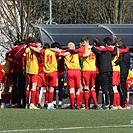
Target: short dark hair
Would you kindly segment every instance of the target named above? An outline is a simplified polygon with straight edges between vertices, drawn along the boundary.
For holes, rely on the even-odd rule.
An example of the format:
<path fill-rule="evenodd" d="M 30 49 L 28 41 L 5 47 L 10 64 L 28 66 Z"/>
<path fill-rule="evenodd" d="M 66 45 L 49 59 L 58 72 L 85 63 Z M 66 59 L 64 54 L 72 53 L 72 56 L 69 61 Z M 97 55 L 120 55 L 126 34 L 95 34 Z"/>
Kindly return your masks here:
<path fill-rule="evenodd" d="M 116 38 L 115 40 L 115 44 L 118 44 L 120 47 L 122 44 L 122 39 L 120 38 Z"/>
<path fill-rule="evenodd" d="M 81 42 L 88 41 L 89 41 L 89 38 L 86 36 L 82 38 L 81 41 Z"/>
<path fill-rule="evenodd" d="M 47 43 L 45 43 L 43 47 L 44 49 L 49 48 L 50 48 L 50 45 Z"/>
<path fill-rule="evenodd" d="M 17 45 L 21 45 L 21 42 L 19 41 L 15 41 L 13 45 L 16 46 Z"/>
<path fill-rule="evenodd" d="M 109 45 L 109 46 L 113 44 L 112 39 L 109 37 L 105 37 L 107 38 L 103 39 L 103 42 L 108 45 Z"/>
<path fill-rule="evenodd" d="M 51 48 L 57 48 L 55 47 L 60 48 L 61 48 L 61 45 L 57 42 L 55 42 L 51 44 Z"/>
<path fill-rule="evenodd" d="M 35 43 L 36 41 L 37 40 L 33 37 L 28 37 L 26 40 L 26 44 L 31 43 Z"/>

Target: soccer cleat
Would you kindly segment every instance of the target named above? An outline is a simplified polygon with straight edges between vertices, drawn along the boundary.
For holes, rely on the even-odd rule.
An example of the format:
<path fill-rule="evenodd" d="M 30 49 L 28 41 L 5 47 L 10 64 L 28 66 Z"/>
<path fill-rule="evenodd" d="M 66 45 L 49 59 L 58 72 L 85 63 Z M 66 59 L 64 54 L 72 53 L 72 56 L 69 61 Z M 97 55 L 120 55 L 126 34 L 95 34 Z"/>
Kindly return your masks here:
<path fill-rule="evenodd" d="M 50 110 L 55 110 L 57 108 L 54 108 L 54 105 L 48 105 L 47 109 Z"/>
<path fill-rule="evenodd" d="M 5 108 L 5 103 L 1 102 L 1 108 Z"/>
<path fill-rule="evenodd" d="M 97 104 L 95 107 L 96 111 L 97 110 L 101 109 Z"/>
<path fill-rule="evenodd" d="M 11 108 L 17 108 L 17 104 L 11 104 Z"/>
<path fill-rule="evenodd" d="M 127 102 L 125 105 L 125 109 L 131 109 L 129 104 Z"/>
<path fill-rule="evenodd" d="M 5 106 L 5 108 L 10 108 L 12 106 L 8 103 L 6 103 Z"/>
<path fill-rule="evenodd" d="M 83 108 L 83 105 L 80 105 L 80 108 Z"/>
<path fill-rule="evenodd" d="M 75 109 L 80 110 L 80 106 L 78 104 L 75 108 Z"/>
<path fill-rule="evenodd" d="M 58 109 L 62 109 L 62 105 L 58 105 Z"/>
<path fill-rule="evenodd" d="M 125 108 L 121 106 L 118 106 L 117 109 L 120 110 L 124 110 Z"/>
<path fill-rule="evenodd" d="M 46 104 L 44 104 L 44 108 L 47 108 L 49 106 Z"/>
<path fill-rule="evenodd" d="M 116 106 L 110 105 L 109 108 L 111 110 L 117 110 L 119 108 Z"/>
<path fill-rule="evenodd" d="M 82 110 L 89 110 L 90 108 L 89 107 L 85 108 L 87 107 L 83 107 L 79 109 Z"/>
<path fill-rule="evenodd" d="M 41 108 L 37 108 L 34 104 L 31 103 L 29 107 L 29 109 L 39 109 Z"/>
<path fill-rule="evenodd" d="M 102 109 L 105 110 L 109 110 L 110 106 L 109 108 L 109 105 L 102 105 Z"/>
<path fill-rule="evenodd" d="M 101 109 L 98 105 L 94 105 L 93 104 L 92 109 L 96 109 L 97 110 Z"/>
<path fill-rule="evenodd" d="M 39 104 L 37 104 L 37 108 L 41 108 L 41 105 Z"/>
<path fill-rule="evenodd" d="M 56 104 L 54 104 L 54 108 L 56 108 Z"/>

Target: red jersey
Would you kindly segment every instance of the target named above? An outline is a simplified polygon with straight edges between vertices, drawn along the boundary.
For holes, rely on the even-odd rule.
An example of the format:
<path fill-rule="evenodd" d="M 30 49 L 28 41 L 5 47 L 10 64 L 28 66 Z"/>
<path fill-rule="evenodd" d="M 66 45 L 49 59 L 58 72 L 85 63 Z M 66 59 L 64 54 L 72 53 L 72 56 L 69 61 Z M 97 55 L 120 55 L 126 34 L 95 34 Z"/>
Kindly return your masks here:
<path fill-rule="evenodd" d="M 21 47 L 22 46 L 14 46 L 11 50 L 6 53 L 7 61 L 11 62 L 10 63 L 10 72 L 12 73 L 17 72 L 17 68 L 16 70 L 17 66 L 17 63 L 15 63 L 13 62 L 15 58 L 14 57 L 14 56 L 16 53 Z"/>
<path fill-rule="evenodd" d="M 63 74 L 64 74 L 64 57 L 59 57 L 57 61 L 58 65 L 57 67 L 58 73 L 58 75 Z M 61 49 L 61 53 L 64 53 L 66 51 L 62 50 Z"/>
<path fill-rule="evenodd" d="M 0 64 L 0 82 L 2 79 L 2 71 L 1 71 L 3 67 L 4 66 Z"/>
<path fill-rule="evenodd" d="M 39 67 L 38 74 L 44 74 L 44 55 L 41 51 L 45 51 L 42 49 L 41 48 L 40 53 L 38 55 L 38 63 Z"/>

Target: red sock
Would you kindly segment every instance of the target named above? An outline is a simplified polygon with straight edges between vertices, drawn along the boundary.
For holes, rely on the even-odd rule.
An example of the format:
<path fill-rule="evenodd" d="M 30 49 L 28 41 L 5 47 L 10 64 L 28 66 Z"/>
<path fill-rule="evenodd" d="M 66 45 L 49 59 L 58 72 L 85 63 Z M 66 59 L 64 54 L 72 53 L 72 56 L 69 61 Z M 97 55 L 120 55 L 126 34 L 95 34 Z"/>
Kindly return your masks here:
<path fill-rule="evenodd" d="M 70 93 L 70 98 L 71 108 L 74 108 L 74 93 Z"/>
<path fill-rule="evenodd" d="M 88 91 L 84 91 L 84 96 L 85 108 L 88 108 L 89 102 L 88 104 L 89 96 L 89 92 Z"/>
<path fill-rule="evenodd" d="M 80 105 L 80 94 L 76 94 L 76 102 L 78 108 Z"/>
<path fill-rule="evenodd" d="M 30 103 L 29 102 L 29 95 L 30 91 L 28 90 L 26 90 L 26 104 Z"/>
<path fill-rule="evenodd" d="M 80 105 L 82 105 L 82 92 L 80 92 Z"/>
<path fill-rule="evenodd" d="M 48 95 L 49 93 L 48 98 L 48 103 L 52 103 L 53 102 L 53 98 L 54 92 L 49 92 Z"/>
<path fill-rule="evenodd" d="M 116 94 L 117 99 L 116 100 L 116 105 L 119 106 L 120 106 L 120 95 L 118 91 Z"/>
<path fill-rule="evenodd" d="M 37 88 L 36 93 L 36 103 L 39 104 L 40 103 L 39 98 L 39 94 L 40 92 Z"/>
<path fill-rule="evenodd" d="M 117 93 L 115 91 L 114 96 L 114 101 L 113 106 L 116 107 L 117 105 L 117 101 L 116 103 L 117 99 Z"/>
<path fill-rule="evenodd" d="M 49 93 L 46 89 L 45 96 L 45 100 L 44 104 L 47 104 L 48 102 L 48 98 L 49 100 L 48 95 L 49 97 Z"/>
<path fill-rule="evenodd" d="M 31 99 L 30 103 L 31 103 L 35 105 L 36 105 L 35 101 L 36 91 L 31 90 Z"/>
<path fill-rule="evenodd" d="M 97 104 L 97 99 L 95 90 L 91 90 L 91 94 L 95 107 Z"/>

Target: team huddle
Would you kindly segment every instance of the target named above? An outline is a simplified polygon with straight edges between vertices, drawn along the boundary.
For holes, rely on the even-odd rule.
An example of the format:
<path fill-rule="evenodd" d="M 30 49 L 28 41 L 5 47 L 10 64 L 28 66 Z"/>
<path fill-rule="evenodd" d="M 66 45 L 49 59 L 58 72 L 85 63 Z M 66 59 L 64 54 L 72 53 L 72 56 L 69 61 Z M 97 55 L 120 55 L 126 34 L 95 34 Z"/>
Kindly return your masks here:
<path fill-rule="evenodd" d="M 56 100 L 56 87 L 58 86 L 59 93 L 58 96 L 59 97 L 58 108 L 62 108 L 64 81 L 64 75 L 66 75 L 66 79 L 67 87 L 69 91 L 70 107 L 72 109 L 90 109 L 90 100 L 92 97 L 94 105 L 93 104 L 92 108 L 97 109 L 108 109 L 112 110 L 119 109 L 130 109 L 129 100 L 129 88 L 133 86 L 133 73 L 130 69 L 130 54 L 129 49 L 126 45 L 122 44 L 122 40 L 120 38 L 116 38 L 114 44 L 111 38 L 107 37 L 102 42 L 98 37 L 94 39 L 94 44 L 90 46 L 89 38 L 86 36 L 81 39 L 79 48 L 76 48 L 74 42 L 69 42 L 67 45 L 67 49 L 62 49 L 60 44 L 57 42 L 55 42 L 50 45 L 45 43 L 43 47 L 41 42 L 32 37 L 27 38 L 26 42 L 21 42 L 21 44 L 17 44 L 10 50 L 6 54 L 6 63 L 0 67 L 1 95 L 1 108 L 15 108 L 38 109 L 40 108 L 40 101 L 39 97 L 41 88 L 44 87 L 46 91 L 45 94 L 44 106 L 48 109 L 54 109 L 57 107 Z M 99 88 L 102 88 L 102 107 L 98 107 Z M 82 98 L 84 102 L 82 104 Z"/>

